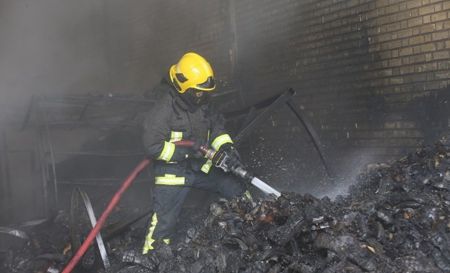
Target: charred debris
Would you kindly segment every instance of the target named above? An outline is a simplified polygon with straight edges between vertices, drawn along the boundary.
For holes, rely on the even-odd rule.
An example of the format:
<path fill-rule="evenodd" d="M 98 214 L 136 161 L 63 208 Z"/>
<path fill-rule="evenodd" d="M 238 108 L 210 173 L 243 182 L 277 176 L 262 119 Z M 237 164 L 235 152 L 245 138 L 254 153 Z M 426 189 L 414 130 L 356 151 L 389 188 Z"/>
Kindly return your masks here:
<path fill-rule="evenodd" d="M 162 245 L 149 256 L 140 256 L 141 235 L 138 228 L 132 228 L 107 241 L 106 245 L 112 266 L 106 270 L 102 266 L 100 257 L 92 251 L 87 254 L 77 272 L 209 272 L 260 272 L 277 273 L 300 272 L 305 273 L 328 272 L 450 272 L 450 141 L 442 140 L 433 146 L 422 148 L 394 162 L 369 165 L 366 171 L 359 175 L 357 183 L 350 187 L 348 196 L 338 196 L 335 200 L 291 193 L 286 193 L 276 200 L 221 200 L 210 205 L 209 210 L 187 226 L 179 240 L 170 246 Z M 30 224 L 17 229 L 0 228 L 1 236 L 10 240 L 8 249 L 1 249 L 1 272 L 59 272 L 67 262 L 74 250 L 70 248 L 68 231 L 70 226 L 67 217 L 63 214 L 47 222 Z"/>

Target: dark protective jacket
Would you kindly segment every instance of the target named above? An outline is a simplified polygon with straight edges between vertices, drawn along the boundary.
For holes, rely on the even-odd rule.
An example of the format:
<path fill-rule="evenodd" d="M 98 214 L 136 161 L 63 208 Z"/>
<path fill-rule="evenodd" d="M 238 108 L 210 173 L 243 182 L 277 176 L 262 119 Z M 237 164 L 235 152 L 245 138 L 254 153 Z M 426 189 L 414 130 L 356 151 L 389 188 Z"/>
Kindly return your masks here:
<path fill-rule="evenodd" d="M 225 144 L 232 143 L 231 137 L 225 132 L 223 116 L 216 112 L 209 104 L 201 106 L 196 109 L 190 109 L 173 87 L 166 82 L 163 82 L 155 88 L 162 94 L 146 117 L 144 123 L 144 133 L 143 140 L 145 148 L 149 156 L 155 160 L 155 183 L 162 185 L 184 185 L 184 175 L 181 173 L 183 169 L 189 168 L 195 171 L 200 171 L 208 173 L 212 165 L 211 161 L 201 157 L 195 159 L 192 149 L 181 147 L 176 147 L 173 142 L 185 139 L 194 140 L 203 144 L 207 144 L 213 149 L 218 150 Z"/>

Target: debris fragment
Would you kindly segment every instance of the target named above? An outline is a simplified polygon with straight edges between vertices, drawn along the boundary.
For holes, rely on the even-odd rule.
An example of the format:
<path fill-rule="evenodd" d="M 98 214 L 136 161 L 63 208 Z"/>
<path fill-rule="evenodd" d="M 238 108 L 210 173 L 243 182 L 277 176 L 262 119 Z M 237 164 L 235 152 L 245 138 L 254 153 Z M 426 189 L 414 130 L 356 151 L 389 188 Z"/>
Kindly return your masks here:
<path fill-rule="evenodd" d="M 0 233 L 2 233 L 13 236 L 26 240 L 29 240 L 29 236 L 23 231 L 20 230 L 7 227 L 0 227 Z"/>

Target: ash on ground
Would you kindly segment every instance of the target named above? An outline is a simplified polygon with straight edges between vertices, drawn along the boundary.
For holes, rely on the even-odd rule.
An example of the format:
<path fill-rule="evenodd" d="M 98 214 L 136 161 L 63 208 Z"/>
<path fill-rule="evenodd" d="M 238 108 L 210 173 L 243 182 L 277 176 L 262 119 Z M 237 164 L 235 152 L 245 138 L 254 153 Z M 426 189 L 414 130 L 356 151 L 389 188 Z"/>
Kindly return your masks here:
<path fill-rule="evenodd" d="M 450 144 L 443 140 L 434 146 L 423 148 L 397 161 L 386 164 L 373 164 L 357 178 L 358 183 L 350 187 L 348 195 L 338 197 L 333 201 L 326 197 L 321 199 L 308 195 L 285 193 L 278 200 L 254 201 L 246 199 L 221 200 L 211 205 L 206 215 L 197 215 L 183 235 L 182 239 L 170 246 L 160 245 L 151 255 L 143 256 L 139 254 L 143 234 L 132 229 L 107 243 L 112 265 L 108 272 L 188 272 L 192 273 L 211 272 L 273 273 L 360 272 L 450 272 Z M 3 267 L 10 272 L 47 272 L 30 269 L 30 259 L 23 258 L 30 253 L 22 250 L 3 256 Z M 47 259 L 50 266 L 61 269 L 70 256 L 70 251 L 63 261 Z M 104 272 L 104 269 L 92 269 L 91 272 Z M 27 266 L 27 271 L 22 271 Z"/>

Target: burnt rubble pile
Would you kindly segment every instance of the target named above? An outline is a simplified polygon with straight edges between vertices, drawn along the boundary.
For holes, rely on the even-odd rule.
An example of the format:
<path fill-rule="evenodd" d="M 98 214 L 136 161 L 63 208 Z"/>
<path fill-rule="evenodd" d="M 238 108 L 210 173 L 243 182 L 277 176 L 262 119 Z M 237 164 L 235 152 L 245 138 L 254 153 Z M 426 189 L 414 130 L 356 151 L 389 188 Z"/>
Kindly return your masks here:
<path fill-rule="evenodd" d="M 211 205 L 208 217 L 199 227 L 190 229 L 185 242 L 173 248 L 161 247 L 151 258 L 155 271 L 160 272 L 362 272 L 450 272 L 450 148 L 439 142 L 435 147 L 423 148 L 414 153 L 391 164 L 380 164 L 369 166 L 369 170 L 358 177 L 359 183 L 351 187 L 347 197 L 338 197 L 334 202 L 327 198 L 319 199 L 309 195 L 285 194 L 276 201 L 265 201 L 255 204 L 241 199 L 228 202 L 224 200 Z"/>
<path fill-rule="evenodd" d="M 148 256 L 138 255 L 144 233 L 135 228 L 107 242 L 111 267 L 107 272 L 187 272 L 191 273 L 234 272 L 251 273 L 266 272 L 270 273 L 357 272 L 450 272 L 450 144 L 441 142 L 432 147 L 423 148 L 397 161 L 387 164 L 372 164 L 358 178 L 358 183 L 350 187 L 348 196 L 339 196 L 333 201 L 326 197 L 321 199 L 308 195 L 285 193 L 276 200 L 254 201 L 246 199 L 222 200 L 212 204 L 207 215 L 195 213 L 181 239 L 169 246 L 162 244 Z M 18 251 L 9 251 L 0 256 L 0 260 L 3 264 L 0 268 L 6 272 L 59 272 L 68 261 L 73 250 L 68 249 L 68 220 L 62 216 L 57 218 L 52 227 L 42 225 L 30 235 L 36 239 L 31 240 Z M 78 270 L 77 272 L 106 272 L 101 269 Z M 37 244 L 37 240 L 48 242 L 46 246 Z M 60 253 L 51 257 L 44 253 Z"/>

